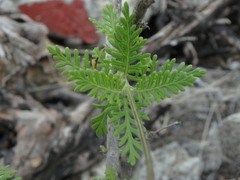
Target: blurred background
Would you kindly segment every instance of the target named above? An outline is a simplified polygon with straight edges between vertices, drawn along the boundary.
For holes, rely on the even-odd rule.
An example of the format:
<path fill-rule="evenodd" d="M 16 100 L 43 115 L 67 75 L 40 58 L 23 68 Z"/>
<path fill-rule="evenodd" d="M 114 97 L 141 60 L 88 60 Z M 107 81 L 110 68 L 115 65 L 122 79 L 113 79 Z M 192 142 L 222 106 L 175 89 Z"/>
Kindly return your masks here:
<path fill-rule="evenodd" d="M 59 71 L 54 68 L 55 63 L 45 47 L 57 44 L 63 47 L 77 48 L 82 56 L 85 49 L 91 49 L 96 46 L 102 47 L 104 40 L 103 34 L 96 34 L 96 27 L 87 19 L 91 17 L 100 20 L 102 7 L 109 2 L 104 0 L 0 0 L 0 164 L 6 165 L 10 164 L 11 168 L 17 170 L 16 175 L 21 177 L 25 180 L 88 180 L 94 177 L 103 177 L 105 168 L 104 163 L 105 156 L 100 147 L 105 145 L 106 136 L 96 137 L 95 132 L 91 128 L 91 118 L 100 112 L 90 105 L 94 100 L 81 93 L 73 93 L 74 84 L 66 83 L 66 77 L 61 76 Z M 240 1 L 236 0 L 155 0 L 145 15 L 142 36 L 149 39 L 142 51 L 157 54 L 161 63 L 172 58 L 176 58 L 178 63 L 183 62 L 206 69 L 207 73 L 204 78 L 197 80 L 194 87 L 189 88 L 182 94 L 152 105 L 146 110 L 151 120 L 145 123 L 152 135 L 149 139 L 152 149 L 157 180 L 235 180 L 240 179 Z M 135 177 L 141 180 L 145 177 L 144 163 L 141 159 L 134 170 Z M 127 0 L 133 10 L 137 1 L 133 0 Z"/>

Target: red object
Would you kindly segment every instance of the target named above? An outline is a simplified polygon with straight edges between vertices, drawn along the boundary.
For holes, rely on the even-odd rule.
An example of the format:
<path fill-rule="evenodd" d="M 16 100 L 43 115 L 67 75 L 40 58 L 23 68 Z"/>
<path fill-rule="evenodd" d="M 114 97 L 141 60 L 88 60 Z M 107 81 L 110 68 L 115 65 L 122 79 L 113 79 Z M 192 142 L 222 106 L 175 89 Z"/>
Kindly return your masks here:
<path fill-rule="evenodd" d="M 96 33 L 96 29 L 93 23 L 88 20 L 88 16 L 87 12 L 84 7 L 84 3 L 79 0 L 74 0 L 72 3 L 68 4 L 65 3 L 60 0 L 53 0 L 45 2 L 37 2 L 30 5 L 28 4 L 24 4 L 19 6 L 20 11 L 25 14 L 31 17 L 33 20 L 44 23 L 48 28 L 50 32 L 58 33 L 65 36 L 70 36 L 77 37 L 83 41 L 90 44 L 94 44 L 98 42 L 99 37 Z"/>

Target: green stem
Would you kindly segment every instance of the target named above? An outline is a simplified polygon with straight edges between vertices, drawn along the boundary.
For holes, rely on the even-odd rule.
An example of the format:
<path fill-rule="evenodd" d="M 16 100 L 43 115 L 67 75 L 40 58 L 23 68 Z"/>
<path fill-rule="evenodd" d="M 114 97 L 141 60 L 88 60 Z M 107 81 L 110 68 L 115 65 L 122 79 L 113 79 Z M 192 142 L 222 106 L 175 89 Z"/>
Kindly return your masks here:
<path fill-rule="evenodd" d="M 154 180 L 154 176 L 153 163 L 152 158 L 150 152 L 150 148 L 148 142 L 147 142 L 145 134 L 143 128 L 142 122 L 138 112 L 137 109 L 134 98 L 133 97 L 130 88 L 130 86 L 129 86 L 125 88 L 127 96 L 127 97 L 130 103 L 130 106 L 133 113 L 134 118 L 136 122 L 140 137 L 140 141 L 142 145 L 143 149 L 143 152 L 145 157 L 145 161 L 147 169 L 147 180 Z"/>

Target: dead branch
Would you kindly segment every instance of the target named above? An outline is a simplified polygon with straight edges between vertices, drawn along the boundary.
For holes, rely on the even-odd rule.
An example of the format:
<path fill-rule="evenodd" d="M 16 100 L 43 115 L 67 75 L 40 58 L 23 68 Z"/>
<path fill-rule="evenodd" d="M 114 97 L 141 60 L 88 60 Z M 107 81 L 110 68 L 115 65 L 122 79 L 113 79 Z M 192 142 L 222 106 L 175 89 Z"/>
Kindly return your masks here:
<path fill-rule="evenodd" d="M 158 54 L 161 54 L 166 47 L 173 47 L 178 45 L 182 41 L 178 41 L 183 37 L 195 34 L 195 36 L 199 33 L 203 31 L 203 29 L 206 29 L 212 26 L 216 20 L 220 15 L 224 8 L 229 6 L 237 2 L 233 0 L 220 0 L 218 1 L 212 1 L 208 4 L 204 4 L 196 9 L 198 10 L 192 13 L 195 13 L 191 15 L 192 20 L 178 21 L 172 21 L 168 23 L 165 27 L 159 30 L 159 32 L 154 35 L 150 38 L 149 39 L 143 50 L 145 52 L 155 53 L 159 50 Z"/>
<path fill-rule="evenodd" d="M 137 26 L 140 26 L 140 24 L 142 21 L 147 10 L 151 5 L 152 4 L 154 3 L 154 0 L 138 0 L 137 4 L 135 5 L 133 13 L 134 12 L 136 14 L 136 18 L 135 19 L 134 24 L 137 24 Z"/>

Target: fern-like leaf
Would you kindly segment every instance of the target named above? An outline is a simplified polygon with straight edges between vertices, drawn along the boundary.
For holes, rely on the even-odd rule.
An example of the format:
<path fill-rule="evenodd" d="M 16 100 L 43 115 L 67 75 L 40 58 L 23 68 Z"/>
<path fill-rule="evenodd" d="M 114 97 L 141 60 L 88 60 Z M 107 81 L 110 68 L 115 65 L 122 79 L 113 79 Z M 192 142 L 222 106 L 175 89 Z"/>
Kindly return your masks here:
<path fill-rule="evenodd" d="M 114 74 L 110 72 L 106 73 L 105 71 L 98 71 L 94 69 L 90 69 L 90 66 L 88 58 L 88 51 L 85 51 L 83 61 L 83 65 L 81 65 L 81 60 L 78 54 L 78 50 L 75 49 L 73 59 L 69 48 L 65 48 L 65 55 L 61 52 L 59 47 L 57 45 L 55 48 L 51 47 L 48 47 L 50 53 L 54 54 L 53 58 L 62 61 L 56 64 L 56 68 L 61 68 L 69 66 L 61 73 L 65 75 L 70 75 L 67 81 L 71 81 L 75 80 L 76 85 L 75 92 L 81 91 L 82 92 L 90 91 L 88 95 L 96 98 L 101 101 L 107 100 L 110 104 L 115 102 L 119 103 L 121 102 L 120 97 L 122 90 L 124 86 L 124 82 L 122 82 L 119 74 Z"/>
<path fill-rule="evenodd" d="M 116 21 L 112 22 L 109 18 L 104 20 L 108 20 L 108 23 L 111 23 L 112 25 L 111 29 L 108 29 L 109 33 L 105 33 L 108 35 L 111 46 L 105 45 L 105 51 L 113 57 L 108 61 L 105 62 L 111 64 L 111 70 L 123 72 L 125 77 L 129 79 L 134 80 L 138 79 L 138 76 L 145 72 L 148 67 L 148 61 L 151 54 L 145 53 L 145 54 L 137 52 L 142 49 L 143 46 L 146 42 L 146 40 L 139 36 L 143 29 L 137 29 L 136 25 L 132 24 L 134 20 L 135 16 L 134 14 L 130 15 L 129 12 L 129 7 L 127 3 L 125 3 L 122 12 L 125 17 L 116 18 Z M 106 22 L 101 22 L 93 21 L 100 30 L 100 32 L 105 32 L 107 27 L 105 26 Z M 108 17 L 111 12 L 108 6 L 107 7 Z M 111 31 L 114 30 L 114 33 Z"/>
<path fill-rule="evenodd" d="M 92 128 L 96 130 L 96 134 L 97 136 L 101 136 L 103 134 L 107 134 L 107 117 L 112 117 L 112 113 L 113 111 L 117 111 L 119 110 L 119 106 L 116 104 L 92 104 L 97 108 L 104 109 L 101 114 L 91 119 L 91 120 L 94 124 L 93 123 Z"/>
<path fill-rule="evenodd" d="M 104 19 L 104 21 L 102 22 L 98 22 L 94 19 L 90 18 L 88 19 L 93 22 L 99 30 L 97 32 L 106 34 L 107 35 L 112 37 L 115 32 L 115 28 L 119 21 L 119 19 L 117 17 L 118 11 L 114 9 L 114 8 L 113 4 L 107 4 L 103 9 L 102 19 Z"/>
<path fill-rule="evenodd" d="M 17 172 L 15 171 L 9 170 L 9 166 L 2 167 L 1 163 L 0 165 L 0 180 L 23 180 L 20 178 L 13 178 L 13 175 Z"/>
<path fill-rule="evenodd" d="M 137 159 L 141 159 L 138 151 L 142 151 L 141 143 L 137 140 L 135 139 L 139 139 L 139 133 L 137 127 L 136 121 L 133 118 L 132 110 L 130 109 L 128 101 L 125 97 L 121 100 L 125 103 L 122 105 L 124 106 L 119 109 L 114 109 L 116 110 L 112 112 L 109 123 L 115 123 L 115 131 L 114 136 L 118 137 L 119 136 L 120 136 L 119 145 L 119 147 L 123 147 L 122 152 L 122 156 L 128 155 L 128 161 L 131 165 L 135 164 Z M 146 115 L 143 112 L 142 116 Z M 119 119 L 122 119 L 122 123 L 121 120 L 119 123 Z"/>
<path fill-rule="evenodd" d="M 155 100 L 159 102 L 165 98 L 170 98 L 172 93 L 173 94 L 177 94 L 182 91 L 185 91 L 185 86 L 193 86 L 194 81 L 195 83 L 196 78 L 202 77 L 205 73 L 205 71 L 198 68 L 193 70 L 192 69 L 192 65 L 186 66 L 185 67 L 185 63 L 181 63 L 174 71 L 173 68 L 176 60 L 174 59 L 170 61 L 166 61 L 159 72 L 153 71 L 148 75 L 143 76 L 141 81 L 140 81 L 136 84 L 136 88 L 134 92 L 136 92 L 138 96 L 138 99 L 140 102 L 145 101 L 149 104 L 153 101 Z"/>

